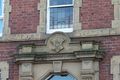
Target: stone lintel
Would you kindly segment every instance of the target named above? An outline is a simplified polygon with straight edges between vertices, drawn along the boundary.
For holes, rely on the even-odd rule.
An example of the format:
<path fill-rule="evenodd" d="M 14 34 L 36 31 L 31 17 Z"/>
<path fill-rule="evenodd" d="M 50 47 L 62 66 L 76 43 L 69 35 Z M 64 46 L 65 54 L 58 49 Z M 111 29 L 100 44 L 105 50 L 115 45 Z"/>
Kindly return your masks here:
<path fill-rule="evenodd" d="M 23 61 L 31 61 L 35 62 L 38 61 L 49 61 L 50 62 L 54 60 L 54 61 L 57 60 L 70 60 L 85 59 L 99 59 L 103 58 L 104 53 L 102 51 L 98 51 L 92 50 L 94 51 L 78 51 L 71 53 L 43 53 L 45 52 L 39 53 L 34 53 L 20 54 L 16 54 L 14 55 L 16 59 L 16 62 Z"/>

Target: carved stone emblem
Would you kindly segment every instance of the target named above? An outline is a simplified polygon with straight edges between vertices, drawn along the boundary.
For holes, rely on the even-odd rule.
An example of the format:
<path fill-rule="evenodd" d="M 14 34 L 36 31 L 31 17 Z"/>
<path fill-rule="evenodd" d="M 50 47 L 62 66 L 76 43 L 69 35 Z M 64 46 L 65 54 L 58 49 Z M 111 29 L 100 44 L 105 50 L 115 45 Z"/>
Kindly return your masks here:
<path fill-rule="evenodd" d="M 63 33 L 59 32 L 55 32 L 57 33 L 54 33 L 50 36 L 49 37 L 47 40 L 47 46 L 49 50 L 49 52 L 54 53 L 59 53 L 64 50 L 66 49 L 66 45 L 69 44 L 70 40 L 68 36 Z"/>
<path fill-rule="evenodd" d="M 62 50 L 64 49 L 63 44 L 65 40 L 64 38 L 57 37 L 55 38 L 50 41 L 52 45 L 52 50 L 58 53 Z"/>

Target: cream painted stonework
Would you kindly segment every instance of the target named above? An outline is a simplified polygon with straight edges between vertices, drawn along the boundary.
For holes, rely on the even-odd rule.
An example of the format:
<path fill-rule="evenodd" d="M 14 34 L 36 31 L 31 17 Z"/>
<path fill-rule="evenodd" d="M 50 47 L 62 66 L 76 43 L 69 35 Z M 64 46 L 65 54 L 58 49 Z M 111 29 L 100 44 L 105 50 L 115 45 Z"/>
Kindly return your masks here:
<path fill-rule="evenodd" d="M 45 64 L 35 64 L 34 67 L 34 80 L 45 80 L 50 74 L 50 73 L 54 72 L 54 70 L 52 64 L 47 64 L 49 63 Z M 72 75 L 78 80 L 81 80 L 80 73 L 81 64 L 80 66 L 81 63 L 79 62 L 70 62 L 66 63 L 64 62 L 61 70 L 62 70 L 63 73 L 65 71 Z"/>
<path fill-rule="evenodd" d="M 11 12 L 12 8 L 10 4 L 10 0 L 4 0 L 4 23 L 3 36 L 10 34 L 9 19 L 9 13 Z"/>
<path fill-rule="evenodd" d="M 112 4 L 114 5 L 114 20 L 112 22 L 112 28 L 116 28 L 120 27 L 120 0 L 112 0 Z"/>
<path fill-rule="evenodd" d="M 120 80 L 120 56 L 113 56 L 111 60 L 111 74 L 113 74 L 113 80 Z"/>
<path fill-rule="evenodd" d="M 98 75 L 99 69 L 96 68 L 99 68 L 98 65 L 96 65 L 100 63 L 95 64 L 97 63 L 95 61 L 94 63 L 95 67 L 94 68 L 95 72 L 93 71 L 94 72 L 87 71 L 87 73 L 83 71 L 81 70 L 83 70 L 82 67 L 82 65 L 83 67 L 82 62 L 74 62 L 70 61 L 72 62 L 64 62 L 63 61 L 62 66 L 59 64 L 61 68 L 61 72 L 58 73 L 64 72 L 68 72 L 67 73 L 72 75 L 73 76 L 78 80 L 89 80 L 87 79 L 94 80 L 99 80 L 99 73 Z M 33 71 L 33 74 L 34 72 L 33 77 L 34 79 L 33 80 L 45 80 L 49 75 L 50 77 L 51 73 L 57 73 L 55 72 L 54 72 L 54 68 L 55 68 L 52 63 L 45 63 L 43 64 L 33 64 L 33 69 L 32 67 Z M 20 78 L 22 79 L 19 80 L 25 80 L 30 79 L 31 80 L 29 76 L 27 77 L 28 76 L 24 77 L 26 76 Z M 56 69 L 60 70 L 58 68 Z"/>
<path fill-rule="evenodd" d="M 20 76 L 19 80 L 33 80 L 33 67 L 32 63 L 21 63 L 23 64 L 19 65 L 19 75 L 20 73 L 19 78 Z"/>
<path fill-rule="evenodd" d="M 1 75 L 2 80 L 7 80 L 9 77 L 9 64 L 5 61 L 1 61 L 0 63 Z"/>
<path fill-rule="evenodd" d="M 75 42 L 69 37 L 65 34 L 60 32 L 56 32 L 48 37 L 46 40 L 44 45 L 34 45 L 36 44 L 30 45 L 32 44 L 24 45 L 20 45 L 18 48 L 18 53 L 15 54 L 16 63 L 17 63 L 17 61 L 20 66 L 19 70 L 20 74 L 20 80 L 47 80 L 48 77 L 53 74 L 60 74 L 65 73 L 69 74 L 73 76 L 78 80 L 89 80 L 87 79 L 95 80 L 99 80 L 99 60 L 97 59 L 102 59 L 104 54 L 100 49 L 99 43 L 94 41 L 85 41 Z M 24 53 L 27 52 L 26 54 Z"/>
<path fill-rule="evenodd" d="M 32 52 L 32 46 L 28 45 L 30 46 L 24 46 L 20 48 L 19 49 L 19 53 L 28 53 Z"/>
<path fill-rule="evenodd" d="M 53 71 L 56 72 L 61 72 L 62 70 L 62 61 L 53 61 Z"/>
<path fill-rule="evenodd" d="M 83 61 L 82 62 L 82 69 L 84 70 L 88 70 L 93 69 L 93 61 L 87 60 Z"/>
<path fill-rule="evenodd" d="M 83 60 L 82 62 L 81 75 L 82 80 L 99 80 L 99 62 L 98 61 L 94 61 L 89 59 L 90 60 Z"/>

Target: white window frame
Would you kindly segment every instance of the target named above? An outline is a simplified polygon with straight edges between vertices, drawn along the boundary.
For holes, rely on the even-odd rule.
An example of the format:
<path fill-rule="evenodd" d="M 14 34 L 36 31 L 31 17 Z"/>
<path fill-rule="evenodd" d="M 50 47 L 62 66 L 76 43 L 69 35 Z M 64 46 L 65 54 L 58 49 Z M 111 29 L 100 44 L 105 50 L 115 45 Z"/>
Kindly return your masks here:
<path fill-rule="evenodd" d="M 47 29 L 46 33 L 49 34 L 56 32 L 63 32 L 68 33 L 69 32 L 73 32 L 73 24 L 71 24 L 72 27 L 71 28 L 67 28 L 57 29 L 50 29 L 50 8 L 59 7 L 64 7 L 73 6 L 74 9 L 74 1 L 75 0 L 72 0 L 72 4 L 60 5 L 50 6 L 50 0 L 47 0 L 47 26 L 46 31 Z M 74 15 L 74 10 L 73 11 L 73 17 Z M 73 20 L 73 22 L 74 22 L 74 21 Z"/>
<path fill-rule="evenodd" d="M 2 3 L 2 15 L 0 16 L 0 20 L 3 20 L 3 26 L 4 28 L 4 1 L 6 0 L 3 0 Z M 0 37 L 1 37 L 3 33 L 0 33 Z M 3 32 L 3 28 L 2 29 Z"/>

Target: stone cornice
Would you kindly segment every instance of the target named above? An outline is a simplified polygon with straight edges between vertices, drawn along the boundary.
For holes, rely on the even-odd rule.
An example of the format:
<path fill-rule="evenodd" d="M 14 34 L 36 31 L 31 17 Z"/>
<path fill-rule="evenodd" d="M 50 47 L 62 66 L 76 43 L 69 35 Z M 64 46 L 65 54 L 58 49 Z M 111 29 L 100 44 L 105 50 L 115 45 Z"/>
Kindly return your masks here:
<path fill-rule="evenodd" d="M 16 62 L 26 61 L 30 61 L 34 62 L 41 61 L 39 62 L 43 61 L 47 61 L 47 62 L 55 60 L 76 60 L 85 59 L 83 58 L 88 59 L 102 59 L 104 54 L 104 52 L 100 50 L 90 50 L 86 51 L 77 51 L 70 53 L 51 53 L 43 52 L 35 53 L 37 52 L 33 53 L 35 52 L 31 53 L 17 54 L 14 55 L 14 56 L 16 60 Z"/>

